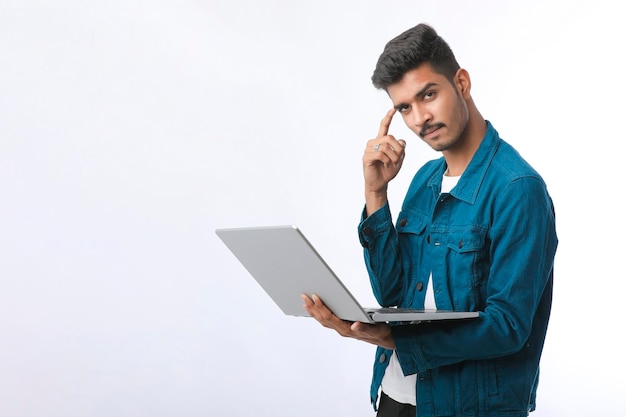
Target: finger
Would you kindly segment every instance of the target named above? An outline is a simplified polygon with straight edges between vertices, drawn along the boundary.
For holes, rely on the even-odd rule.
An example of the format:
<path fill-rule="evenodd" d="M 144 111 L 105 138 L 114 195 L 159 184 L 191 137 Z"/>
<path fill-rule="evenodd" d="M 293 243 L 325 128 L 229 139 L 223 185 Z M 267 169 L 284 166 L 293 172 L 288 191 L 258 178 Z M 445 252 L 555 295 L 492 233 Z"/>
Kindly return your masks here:
<path fill-rule="evenodd" d="M 396 111 L 395 108 L 391 108 L 393 109 L 390 109 L 382 120 L 380 124 L 379 132 L 377 137 L 380 138 L 387 135 L 389 130 L 390 125 L 393 117 Z"/>
<path fill-rule="evenodd" d="M 362 331 L 362 323 L 360 322 L 354 322 L 351 326 L 351 330 L 355 331 L 356 332 Z"/>
<path fill-rule="evenodd" d="M 402 152 L 406 147 L 406 143 L 403 139 L 399 139 L 397 140 L 392 136 L 388 135 L 389 140 L 388 142 L 388 146 L 390 150 L 398 154 Z"/>
<path fill-rule="evenodd" d="M 313 302 L 315 305 L 315 307 L 323 311 L 326 311 L 330 312 L 323 302 L 322 301 L 317 294 L 312 294 L 312 296 L 311 298 Z"/>
<path fill-rule="evenodd" d="M 319 297 L 314 293 L 311 298 L 315 304 L 313 308 L 315 310 L 316 314 L 315 318 L 324 326 L 335 330 L 341 335 L 345 337 L 351 336 L 350 333 L 350 327 L 353 322 L 343 320 L 338 317 L 329 309 L 325 305 Z"/>
<path fill-rule="evenodd" d="M 312 300 L 306 294 L 302 294 L 301 297 L 304 302 L 304 304 L 302 306 L 304 309 L 309 315 L 313 316 L 313 312 L 312 310 L 314 305 L 313 304 Z"/>
<path fill-rule="evenodd" d="M 307 306 L 311 306 L 313 304 L 311 300 L 307 294 L 301 294 L 301 298 L 304 302 L 306 307 Z"/>
<path fill-rule="evenodd" d="M 310 316 L 321 322 L 325 320 L 324 316 L 328 310 L 317 296 L 317 304 L 314 300 L 314 296 L 309 296 L 306 294 L 301 294 L 301 297 L 304 302 L 303 307 L 307 312 Z"/>
<path fill-rule="evenodd" d="M 376 329 L 375 325 L 372 325 L 360 322 L 355 322 L 351 324 L 350 329 L 351 337 L 367 342 L 376 344 L 377 342 L 375 335 Z"/>
<path fill-rule="evenodd" d="M 352 324 L 350 329 L 353 334 L 353 337 L 363 341 L 387 348 L 388 349 L 395 349 L 395 343 L 391 334 L 391 329 L 387 324 L 383 323 L 369 324 L 357 322 Z"/>
<path fill-rule="evenodd" d="M 322 301 L 316 294 L 313 294 L 309 300 L 311 306 L 311 310 L 315 311 L 319 314 L 320 318 L 329 324 L 334 324 L 333 328 L 349 328 L 353 322 L 351 321 L 341 319 L 334 314 Z"/>
<path fill-rule="evenodd" d="M 327 322 L 327 323 L 333 320 L 334 316 L 330 310 L 326 307 L 320 298 L 316 294 L 312 294 L 310 300 L 309 309 L 315 312 L 315 317 L 319 320 L 317 321 Z"/>
<path fill-rule="evenodd" d="M 354 322 L 353 324 L 352 322 L 350 329 L 361 338 L 371 338 L 371 333 L 376 329 L 375 325 L 367 324 L 369 323 L 358 322 Z"/>
<path fill-rule="evenodd" d="M 401 142 L 397 141 L 391 136 L 386 136 L 385 141 L 381 145 L 378 152 L 373 152 L 371 155 L 375 161 L 377 161 L 387 167 L 390 164 L 395 164 L 399 163 L 403 160 L 405 152 L 405 148 Z"/>

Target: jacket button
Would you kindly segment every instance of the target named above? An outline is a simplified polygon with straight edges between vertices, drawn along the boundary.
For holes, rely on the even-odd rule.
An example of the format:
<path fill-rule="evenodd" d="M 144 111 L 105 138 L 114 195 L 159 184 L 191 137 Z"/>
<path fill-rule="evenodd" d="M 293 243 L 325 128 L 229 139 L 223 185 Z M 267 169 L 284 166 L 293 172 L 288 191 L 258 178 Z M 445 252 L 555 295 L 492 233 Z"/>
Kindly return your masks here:
<path fill-rule="evenodd" d="M 399 225 L 402 227 L 406 226 L 408 222 L 409 221 L 405 218 L 404 218 L 400 220 Z"/>
<path fill-rule="evenodd" d="M 459 243 L 458 247 L 459 247 L 460 250 L 462 248 L 464 243 L 462 239 Z"/>
<path fill-rule="evenodd" d="M 416 286 L 417 291 L 422 291 L 423 287 L 423 283 L 421 281 L 417 283 Z"/>
<path fill-rule="evenodd" d="M 384 363 L 386 360 L 386 356 L 384 353 L 380 355 L 379 361 L 380 363 Z"/>

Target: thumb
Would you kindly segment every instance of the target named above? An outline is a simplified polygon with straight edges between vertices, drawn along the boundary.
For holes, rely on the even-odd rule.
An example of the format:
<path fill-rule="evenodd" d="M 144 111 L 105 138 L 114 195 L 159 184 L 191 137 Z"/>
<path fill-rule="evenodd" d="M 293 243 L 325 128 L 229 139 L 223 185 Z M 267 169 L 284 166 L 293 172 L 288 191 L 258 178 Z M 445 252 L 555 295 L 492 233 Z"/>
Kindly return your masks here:
<path fill-rule="evenodd" d="M 402 146 L 404 148 L 406 147 L 406 143 L 405 140 L 401 139 L 398 140 L 398 141 Z"/>
<path fill-rule="evenodd" d="M 355 322 L 351 324 L 351 330 L 356 331 L 360 331 L 362 326 L 360 322 Z"/>

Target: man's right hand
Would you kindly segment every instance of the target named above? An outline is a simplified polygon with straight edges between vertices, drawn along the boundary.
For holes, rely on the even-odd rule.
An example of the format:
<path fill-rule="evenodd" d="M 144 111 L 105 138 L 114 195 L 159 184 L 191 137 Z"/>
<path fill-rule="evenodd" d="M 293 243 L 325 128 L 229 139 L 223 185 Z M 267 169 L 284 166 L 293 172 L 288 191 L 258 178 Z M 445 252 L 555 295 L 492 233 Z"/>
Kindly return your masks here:
<path fill-rule="evenodd" d="M 405 149 L 406 143 L 403 139 L 397 140 L 393 136 L 388 134 L 389 127 L 396 110 L 391 108 L 387 113 L 381 122 L 377 137 L 368 141 L 363 157 L 363 168 L 365 183 L 365 188 L 366 210 L 368 216 L 383 206 L 387 200 L 387 185 L 398 173 L 401 167 L 405 154 Z"/>
<path fill-rule="evenodd" d="M 327 308 L 319 297 L 314 294 L 310 296 L 303 294 L 301 296 L 304 302 L 303 307 L 309 314 L 312 317 L 325 327 L 332 329 L 344 337 L 349 337 L 389 349 L 395 349 L 395 343 L 391 331 L 391 327 L 386 323 L 377 323 L 373 324 L 358 322 L 353 322 L 342 320 L 336 316 Z"/>

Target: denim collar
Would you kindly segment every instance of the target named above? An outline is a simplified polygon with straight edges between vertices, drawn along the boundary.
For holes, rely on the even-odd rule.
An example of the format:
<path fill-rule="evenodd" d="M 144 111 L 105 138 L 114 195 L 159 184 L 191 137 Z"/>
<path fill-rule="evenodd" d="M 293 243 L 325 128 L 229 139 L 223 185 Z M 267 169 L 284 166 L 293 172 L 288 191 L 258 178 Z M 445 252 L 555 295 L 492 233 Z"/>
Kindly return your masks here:
<path fill-rule="evenodd" d="M 459 180 L 455 188 L 451 191 L 451 196 L 474 205 L 481 185 L 493 158 L 498 148 L 500 141 L 499 134 L 488 120 L 486 121 L 487 129 L 479 147 Z M 434 175 L 428 180 L 428 186 L 434 188 L 438 193 L 441 188 L 442 178 L 447 167 L 445 160 L 442 156 L 439 168 L 435 170 Z"/>

